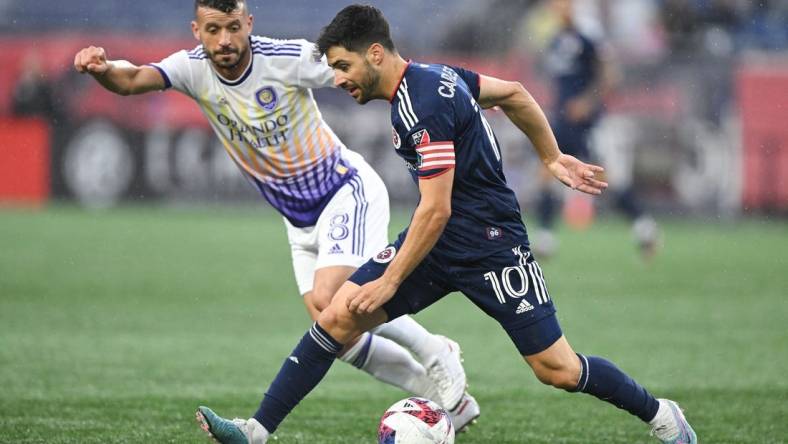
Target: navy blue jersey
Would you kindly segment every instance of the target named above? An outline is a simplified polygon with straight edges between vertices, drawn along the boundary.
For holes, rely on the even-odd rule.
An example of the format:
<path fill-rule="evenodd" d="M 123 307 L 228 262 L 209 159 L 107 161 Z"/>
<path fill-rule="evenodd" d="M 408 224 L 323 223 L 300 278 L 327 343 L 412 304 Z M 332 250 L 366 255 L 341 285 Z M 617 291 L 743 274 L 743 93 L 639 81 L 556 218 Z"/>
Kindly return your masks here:
<path fill-rule="evenodd" d="M 546 59 L 546 68 L 553 79 L 555 90 L 555 100 L 554 121 L 554 125 L 566 120 L 564 115 L 567 102 L 584 93 L 596 80 L 598 73 L 599 50 L 594 42 L 574 28 L 569 27 L 562 30 L 550 43 Z M 591 120 L 579 124 L 591 124 L 598 117 L 599 111 L 592 116 Z"/>
<path fill-rule="evenodd" d="M 437 64 L 410 63 L 391 101 L 391 115 L 396 153 L 403 158 L 415 182 L 431 179 L 445 173 L 454 174 L 454 183 L 451 197 L 452 213 L 445 229 L 431 253 L 450 261 L 468 261 L 485 257 L 518 244 L 527 245 L 528 241 L 519 206 L 514 192 L 508 187 L 502 170 L 501 155 L 496 137 L 476 101 L 479 96 L 479 75 L 464 69 Z"/>

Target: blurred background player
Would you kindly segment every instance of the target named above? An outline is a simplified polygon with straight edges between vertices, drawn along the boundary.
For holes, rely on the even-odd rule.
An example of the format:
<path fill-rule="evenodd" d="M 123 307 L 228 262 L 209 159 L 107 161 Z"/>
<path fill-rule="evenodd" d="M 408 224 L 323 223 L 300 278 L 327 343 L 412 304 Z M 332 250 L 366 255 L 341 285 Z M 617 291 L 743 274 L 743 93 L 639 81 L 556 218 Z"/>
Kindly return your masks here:
<path fill-rule="evenodd" d="M 382 181 L 360 155 L 347 149 L 323 120 L 309 88 L 332 87 L 333 73 L 324 61 L 313 58 L 313 45 L 305 40 L 278 40 L 251 35 L 253 19 L 244 0 L 196 0 L 192 32 L 202 44 L 190 51 L 180 50 L 158 63 L 138 67 L 126 61 L 107 61 L 104 49 L 91 46 L 80 51 L 73 62 L 78 72 L 91 74 L 104 88 L 124 96 L 172 88 L 196 100 L 228 153 L 243 174 L 284 217 L 298 286 L 310 316 L 315 320 L 342 283 L 375 252 L 387 245 L 389 214 L 388 194 Z M 409 317 L 402 317 L 354 340 L 341 352 L 341 359 L 386 382 L 414 394 L 436 400 L 450 411 L 459 430 L 479 415 L 478 404 L 465 392 L 466 382 L 457 344 L 445 337 L 433 335 Z"/>
<path fill-rule="evenodd" d="M 593 132 L 604 111 L 604 100 L 617 84 L 619 74 L 611 57 L 610 50 L 596 41 L 589 31 L 581 30 L 575 18 L 574 0 L 550 0 L 551 9 L 558 21 L 559 30 L 547 47 L 545 67 L 553 82 L 554 109 L 551 118 L 551 125 L 559 145 L 564 152 L 587 161 L 595 157 L 592 151 L 592 138 Z M 610 192 L 613 196 L 615 206 L 632 222 L 633 235 L 644 258 L 650 258 L 655 252 L 658 239 L 658 230 L 655 220 L 644 212 L 630 182 L 611 180 Z M 552 186 L 552 176 L 544 170 L 541 175 L 541 194 L 538 200 L 537 218 L 539 226 L 534 243 L 534 249 L 541 257 L 548 257 L 556 253 L 557 241 L 553 232 L 561 201 L 557 191 Z M 583 196 L 574 196 L 567 203 L 567 214 L 570 224 L 580 226 L 590 223 L 593 217 L 593 207 L 591 201 Z"/>

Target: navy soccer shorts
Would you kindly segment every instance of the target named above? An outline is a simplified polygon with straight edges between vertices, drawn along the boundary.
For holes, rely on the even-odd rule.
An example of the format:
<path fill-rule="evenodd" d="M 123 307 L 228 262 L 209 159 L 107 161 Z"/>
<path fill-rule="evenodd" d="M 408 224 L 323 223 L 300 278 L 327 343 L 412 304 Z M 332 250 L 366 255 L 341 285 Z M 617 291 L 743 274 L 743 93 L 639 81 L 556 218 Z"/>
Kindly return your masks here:
<path fill-rule="evenodd" d="M 565 154 L 571 155 L 583 161 L 588 162 L 592 160 L 589 144 L 589 140 L 592 128 L 591 124 L 576 124 L 560 121 L 555 123 L 553 130 L 558 144 L 561 151 Z"/>
<path fill-rule="evenodd" d="M 527 246 L 519 245 L 511 249 L 498 252 L 479 261 L 460 263 L 447 260 L 431 252 L 403 282 L 393 297 L 382 307 L 390 319 L 419 312 L 451 292 L 460 291 L 486 314 L 498 321 L 514 343 L 521 355 L 530 355 L 543 351 L 561 337 L 562 333 L 555 316 L 555 307 L 547 289 L 543 273 Z M 361 285 L 379 278 L 400 248 L 401 241 L 397 240 L 363 265 L 350 277 L 350 281 Z"/>

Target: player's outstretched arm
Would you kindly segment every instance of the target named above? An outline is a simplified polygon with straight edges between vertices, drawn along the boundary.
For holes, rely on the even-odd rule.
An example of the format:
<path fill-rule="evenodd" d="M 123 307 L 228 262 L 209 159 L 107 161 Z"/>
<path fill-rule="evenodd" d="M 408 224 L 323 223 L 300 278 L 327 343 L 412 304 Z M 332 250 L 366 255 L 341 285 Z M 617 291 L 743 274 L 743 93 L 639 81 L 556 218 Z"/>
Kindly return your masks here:
<path fill-rule="evenodd" d="M 162 76 L 155 68 L 148 66 L 136 66 L 124 60 L 112 61 L 107 61 L 105 50 L 100 47 L 90 46 L 79 51 L 76 55 L 74 61 L 75 68 L 78 72 L 91 74 L 104 88 L 121 95 L 139 94 L 156 90 L 161 90 L 165 88 L 165 82 Z"/>
<path fill-rule="evenodd" d="M 595 179 L 595 175 L 603 171 L 602 167 L 585 163 L 573 157 L 562 153 L 559 148 L 544 112 L 528 91 L 518 82 L 506 81 L 492 77 L 482 75 L 480 81 L 480 92 L 478 102 L 484 109 L 498 106 L 517 127 L 529 138 L 546 168 L 558 179 L 566 185 L 574 189 L 591 194 L 599 194 L 607 187 L 607 183 Z"/>

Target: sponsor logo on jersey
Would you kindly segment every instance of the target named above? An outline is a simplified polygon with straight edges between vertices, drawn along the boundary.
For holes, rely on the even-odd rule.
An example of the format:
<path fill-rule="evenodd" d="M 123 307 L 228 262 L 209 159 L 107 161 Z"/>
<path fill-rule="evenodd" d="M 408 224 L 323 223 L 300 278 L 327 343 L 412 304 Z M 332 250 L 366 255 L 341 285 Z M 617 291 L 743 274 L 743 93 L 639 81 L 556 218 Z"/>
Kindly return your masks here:
<path fill-rule="evenodd" d="M 427 129 L 422 129 L 412 135 L 412 139 L 415 146 L 425 145 L 430 143 L 430 137 Z"/>
<path fill-rule="evenodd" d="M 534 306 L 527 301 L 526 299 L 522 299 L 516 310 L 516 314 L 521 314 L 530 311 L 534 309 Z"/>
<path fill-rule="evenodd" d="M 503 234 L 503 232 L 501 228 L 495 227 L 487 227 L 485 231 L 486 231 L 486 236 L 488 240 L 494 240 L 502 238 Z"/>
<path fill-rule="evenodd" d="M 247 143 L 255 148 L 261 148 L 269 146 L 276 146 L 288 141 L 290 128 L 289 123 L 289 115 L 284 114 L 265 120 L 256 120 L 254 125 L 250 125 L 242 121 L 236 120 L 222 113 L 218 113 L 216 117 L 219 124 L 225 127 L 228 132 L 228 139 L 232 142 L 237 140 Z"/>
<path fill-rule="evenodd" d="M 390 246 L 378 253 L 373 259 L 376 262 L 383 264 L 390 262 L 395 257 L 396 253 L 396 249 L 394 246 Z"/>
<path fill-rule="evenodd" d="M 276 93 L 273 87 L 268 86 L 262 88 L 255 93 L 256 98 L 261 107 L 268 111 L 273 110 L 277 106 L 278 102 L 278 98 Z"/>
<path fill-rule="evenodd" d="M 401 140 L 399 135 L 396 130 L 397 129 L 392 128 L 393 146 L 394 144 L 395 149 L 399 149 L 401 146 Z"/>

